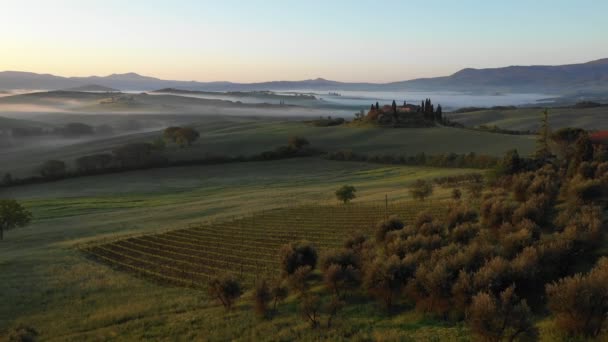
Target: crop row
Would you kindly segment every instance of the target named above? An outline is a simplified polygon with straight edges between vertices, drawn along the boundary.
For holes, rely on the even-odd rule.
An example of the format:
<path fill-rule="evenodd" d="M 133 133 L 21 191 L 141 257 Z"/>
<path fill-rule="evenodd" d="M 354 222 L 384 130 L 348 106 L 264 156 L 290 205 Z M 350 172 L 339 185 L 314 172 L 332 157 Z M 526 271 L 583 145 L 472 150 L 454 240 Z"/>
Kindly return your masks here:
<path fill-rule="evenodd" d="M 84 251 L 99 261 L 125 271 L 163 282 L 181 286 L 198 287 L 204 286 L 210 276 L 220 273 L 232 273 L 247 282 L 255 281 L 258 276 L 276 272 L 278 264 L 278 251 L 281 245 L 290 242 L 305 239 L 311 241 L 321 250 L 339 247 L 346 236 L 355 231 L 371 231 L 378 220 L 395 213 L 407 222 L 412 220 L 419 212 L 429 209 L 440 216 L 445 212 L 444 205 L 433 203 L 403 203 L 386 206 L 374 205 L 328 206 L 312 205 L 271 210 L 245 217 L 222 222 L 203 224 L 179 230 L 128 238 L 108 243 L 86 247 Z"/>

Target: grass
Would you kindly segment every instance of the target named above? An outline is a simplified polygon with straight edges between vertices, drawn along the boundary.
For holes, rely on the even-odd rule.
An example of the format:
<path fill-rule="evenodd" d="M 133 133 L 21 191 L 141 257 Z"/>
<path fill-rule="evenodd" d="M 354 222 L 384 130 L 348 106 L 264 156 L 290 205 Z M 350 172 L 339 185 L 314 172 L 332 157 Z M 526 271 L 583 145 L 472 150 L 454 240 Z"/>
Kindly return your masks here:
<path fill-rule="evenodd" d="M 475 127 L 481 125 L 491 126 L 495 125 L 501 128 L 515 130 L 535 131 L 539 129 L 542 110 L 537 108 L 520 108 L 512 110 L 485 110 L 458 114 L 448 113 L 447 117 L 468 126 Z M 557 129 L 565 127 L 578 127 L 591 130 L 604 129 L 608 128 L 608 107 L 604 106 L 595 108 L 549 108 L 549 121 L 552 128 Z"/>
<path fill-rule="evenodd" d="M 400 129 L 372 127 L 348 127 L 344 126 L 322 127 L 315 127 L 299 121 L 288 120 L 229 117 L 200 117 L 192 121 L 202 136 L 191 148 L 180 149 L 175 146 L 169 146 L 167 153 L 172 160 L 186 160 L 204 157 L 208 154 L 217 155 L 254 155 L 286 144 L 290 136 L 301 136 L 308 139 L 313 147 L 326 151 L 350 150 L 356 153 L 372 155 L 392 154 L 397 155 L 414 155 L 418 153 L 435 154 L 452 152 L 461 154 L 472 152 L 497 156 L 501 156 L 507 151 L 516 147 L 522 156 L 534 151 L 535 137 L 497 134 L 444 127 Z M 152 132 L 125 135 L 119 137 L 83 142 L 75 141 L 67 145 L 53 146 L 49 144 L 41 145 L 11 152 L 7 151 L 2 154 L 5 163 L 0 172 L 11 172 L 15 175 L 32 175 L 43 161 L 50 159 L 58 159 L 70 162 L 79 157 L 84 155 L 111 151 L 114 147 L 135 141 L 150 141 L 161 136 L 161 132 Z"/>
<path fill-rule="evenodd" d="M 418 177 L 430 178 L 471 172 L 463 169 L 441 169 L 395 166 L 386 167 L 362 163 L 335 162 L 316 159 L 297 159 L 281 161 L 150 170 L 114 175 L 87 177 L 1 190 L 0 197 L 15 197 L 22 201 L 33 211 L 35 220 L 31 226 L 8 232 L 0 246 L 0 328 L 0 336 L 8 329 L 22 323 L 37 328 L 44 340 L 71 341 L 120 339 L 125 340 L 144 339 L 173 340 L 177 336 L 184 339 L 221 340 L 282 339 L 317 339 L 347 340 L 349 335 L 360 339 L 384 332 L 392 336 L 448 336 L 453 337 L 462 336 L 462 328 L 442 325 L 414 314 L 385 321 L 375 304 L 370 303 L 345 314 L 335 333 L 325 330 L 313 333 L 299 317 L 292 299 L 282 308 L 281 319 L 260 322 L 252 316 L 248 301 L 244 300 L 232 313 L 224 314 L 221 308 L 207 300 L 201 291 L 157 284 L 102 265 L 85 257 L 76 247 L 100 239 L 112 239 L 131 234 L 151 233 L 173 228 L 187 228 L 189 224 L 199 224 L 203 221 L 222 221 L 237 216 L 247 216 L 259 211 L 314 202 L 318 204 L 336 204 L 332 193 L 339 185 L 352 184 L 358 188 L 358 202 L 382 200 L 387 193 L 392 200 L 409 200 L 407 186 Z M 435 200 L 449 197 L 448 190 L 437 189 Z M 372 324 L 379 324 L 381 328 L 373 328 Z"/>

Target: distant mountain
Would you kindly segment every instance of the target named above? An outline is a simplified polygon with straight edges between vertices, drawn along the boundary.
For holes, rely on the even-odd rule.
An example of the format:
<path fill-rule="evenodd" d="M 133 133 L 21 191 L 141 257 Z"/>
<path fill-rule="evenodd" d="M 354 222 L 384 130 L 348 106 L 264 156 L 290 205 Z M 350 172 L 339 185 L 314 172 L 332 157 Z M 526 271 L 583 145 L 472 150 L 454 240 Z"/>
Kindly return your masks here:
<path fill-rule="evenodd" d="M 112 88 L 99 85 L 92 84 L 88 85 L 87 85 L 65 89 L 67 91 L 88 92 L 118 92 L 119 90 Z"/>
<path fill-rule="evenodd" d="M 320 78 L 300 81 L 277 81 L 257 83 L 207 82 L 161 80 L 153 77 L 142 76 L 135 73 L 115 74 L 103 77 L 96 76 L 67 78 L 52 75 L 10 71 L 0 72 L 0 89 L 46 89 L 51 90 L 82 87 L 92 84 L 103 87 L 124 90 L 149 91 L 164 88 L 177 88 L 185 90 L 212 91 L 302 90 L 325 91 L 345 90 L 396 91 L 400 90 L 486 92 L 554 93 L 558 94 L 584 92 L 608 91 L 608 58 L 585 63 L 556 66 L 512 66 L 500 68 L 478 69 L 467 68 L 446 77 L 426 78 L 382 84 L 372 83 L 347 83 L 328 80 Z"/>

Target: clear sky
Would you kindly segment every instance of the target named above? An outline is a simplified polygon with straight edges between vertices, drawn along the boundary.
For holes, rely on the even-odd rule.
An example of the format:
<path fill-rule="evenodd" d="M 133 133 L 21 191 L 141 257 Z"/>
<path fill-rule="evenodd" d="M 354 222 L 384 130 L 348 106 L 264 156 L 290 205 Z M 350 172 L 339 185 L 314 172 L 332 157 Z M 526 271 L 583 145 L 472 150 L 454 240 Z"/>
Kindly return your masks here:
<path fill-rule="evenodd" d="M 514 65 L 577 63 L 608 57 L 608 0 L 417 0 L 387 1 L 248 0 L 180 1 L 154 0 L 0 0 L 0 70 L 16 70 L 72 76 L 102 75 L 132 72 L 168 79 L 182 80 L 251 82 L 273 80 L 297 80 L 321 77 L 333 80 L 383 82 L 449 74 L 465 67 L 494 67 Z"/>

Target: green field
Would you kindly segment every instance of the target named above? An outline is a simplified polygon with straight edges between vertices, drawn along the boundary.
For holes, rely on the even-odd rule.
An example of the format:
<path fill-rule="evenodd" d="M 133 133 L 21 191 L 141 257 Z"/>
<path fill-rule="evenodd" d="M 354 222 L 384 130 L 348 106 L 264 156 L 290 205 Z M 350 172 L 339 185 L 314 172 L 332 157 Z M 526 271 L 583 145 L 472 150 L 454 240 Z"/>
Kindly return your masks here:
<path fill-rule="evenodd" d="M 536 131 L 539 127 L 542 109 L 536 108 L 520 108 L 511 110 L 486 110 L 464 113 L 448 113 L 447 117 L 468 127 L 475 127 L 481 125 L 491 126 L 495 125 L 500 128 L 514 130 Z M 549 108 L 549 121 L 552 128 L 557 129 L 565 127 L 577 127 L 591 130 L 604 129 L 608 128 L 608 106 L 593 108 Z"/>
<path fill-rule="evenodd" d="M 331 127 L 315 127 L 299 121 L 289 120 L 231 117 L 200 117 L 193 123 L 200 132 L 201 136 L 192 147 L 184 149 L 170 146 L 167 152 L 170 159 L 184 160 L 202 158 L 208 155 L 250 156 L 285 144 L 290 136 L 298 135 L 307 138 L 313 147 L 326 151 L 350 150 L 357 153 L 372 155 L 376 154 L 413 155 L 422 152 L 429 154 L 436 154 L 452 152 L 461 154 L 472 152 L 497 156 L 503 155 L 507 150 L 515 148 L 523 155 L 531 153 L 534 149 L 535 140 L 533 136 L 519 136 L 488 133 L 444 127 L 439 127 L 424 129 L 400 129 L 369 127 L 356 128 L 343 126 Z M 69 141 L 55 147 L 52 143 L 33 146 L 15 151 L 0 151 L 5 162 L 0 172 L 10 172 L 16 175 L 31 175 L 42 162 L 49 159 L 59 159 L 69 162 L 83 155 L 110 151 L 115 147 L 132 141 L 150 141 L 162 135 L 158 130 L 153 132 L 132 134 L 92 141 Z"/>
<path fill-rule="evenodd" d="M 246 299 L 231 313 L 226 315 L 215 303 L 209 303 L 201 291 L 157 284 L 108 267 L 89 259 L 78 248 L 90 243 L 133 234 L 151 233 L 208 222 L 220 222 L 266 210 L 310 204 L 336 206 L 333 191 L 340 185 L 347 183 L 357 186 L 359 198 L 354 202 L 381 203 L 387 193 L 391 202 L 409 200 L 407 186 L 415 179 L 461 174 L 471 170 L 440 169 L 396 166 L 385 167 L 357 162 L 335 162 L 316 159 L 301 158 L 291 160 L 180 168 L 159 169 L 73 179 L 50 183 L 5 189 L 0 196 L 19 198 L 34 212 L 35 221 L 31 226 L 7 233 L 1 245 L 0 276 L 0 322 L 0 332 L 21 323 L 34 327 L 48 340 L 99 340 L 118 338 L 123 340 L 149 338 L 169 340 L 176 336 L 214 340 L 237 339 L 248 340 L 277 335 L 287 339 L 314 334 L 298 316 L 294 304 L 289 300 L 280 319 L 260 323 L 252 314 Z M 407 313 L 391 319 L 378 315 L 379 309 L 371 302 L 346 313 L 338 331 L 343 335 L 344 329 L 359 330 L 356 336 L 373 336 L 372 330 L 390 332 L 396 336 L 449 336 L 455 338 L 464 334 L 461 326 L 446 326 L 413 313 Z M 447 190 L 437 189 L 433 203 L 449 196 Z"/>

